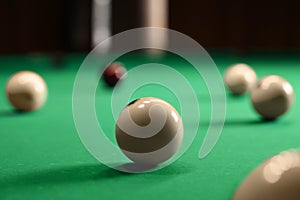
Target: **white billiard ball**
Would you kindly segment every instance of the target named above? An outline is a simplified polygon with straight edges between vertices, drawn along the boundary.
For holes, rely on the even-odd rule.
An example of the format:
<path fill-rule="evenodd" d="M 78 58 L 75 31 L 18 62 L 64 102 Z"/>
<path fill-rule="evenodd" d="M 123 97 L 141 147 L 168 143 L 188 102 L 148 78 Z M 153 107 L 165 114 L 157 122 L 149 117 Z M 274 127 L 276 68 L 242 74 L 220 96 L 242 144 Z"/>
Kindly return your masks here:
<path fill-rule="evenodd" d="M 290 200 L 296 200 L 300 199 L 300 194 L 299 190 L 300 186 L 300 153 L 293 151 L 288 151 L 277 155 L 269 159 L 263 163 L 252 172 L 243 182 L 239 187 L 233 196 L 232 200 L 281 200 L 285 199 Z"/>
<path fill-rule="evenodd" d="M 293 89 L 290 83 L 286 80 L 279 76 L 275 75 L 270 75 L 272 76 L 267 76 L 261 79 L 256 85 L 253 89 L 251 93 L 251 101 L 254 108 L 261 116 L 267 119 L 273 119 L 278 117 L 282 115 L 288 111 L 292 105 L 294 100 L 294 94 Z"/>
<path fill-rule="evenodd" d="M 256 74 L 255 72 L 249 65 L 245 64 L 235 64 L 227 69 L 224 76 L 224 81 L 226 86 L 232 94 L 240 95 L 244 94 L 248 92 L 252 89 L 256 82 Z"/>
<path fill-rule="evenodd" d="M 181 145 L 183 137 L 183 126 L 181 118 L 174 107 L 173 107 L 168 103 L 160 99 L 152 97 L 145 98 L 141 98 L 134 101 L 127 105 L 121 112 L 117 121 L 115 132 L 118 145 L 124 154 L 131 160 L 138 164 L 149 165 L 157 165 L 169 159 L 177 152 Z"/>
<path fill-rule="evenodd" d="M 17 110 L 24 111 L 32 111 L 41 108 L 44 104 L 47 98 L 47 87 L 45 82 L 43 78 L 37 74 L 33 72 L 29 71 L 22 71 L 14 74 L 8 81 L 6 87 L 6 95 L 8 99 L 12 106 L 14 106 Z"/>

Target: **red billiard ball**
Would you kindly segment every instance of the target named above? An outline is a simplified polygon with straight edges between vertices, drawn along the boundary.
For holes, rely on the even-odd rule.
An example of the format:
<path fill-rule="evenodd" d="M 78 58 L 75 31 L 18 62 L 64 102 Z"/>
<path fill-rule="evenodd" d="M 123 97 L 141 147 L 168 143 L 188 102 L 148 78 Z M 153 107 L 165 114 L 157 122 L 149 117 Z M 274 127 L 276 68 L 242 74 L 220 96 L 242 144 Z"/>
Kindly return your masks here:
<path fill-rule="evenodd" d="M 121 63 L 113 63 L 107 67 L 104 72 L 103 76 L 104 80 L 108 86 L 114 86 L 116 85 L 118 81 L 120 81 L 122 77 L 126 72 L 126 70 Z"/>

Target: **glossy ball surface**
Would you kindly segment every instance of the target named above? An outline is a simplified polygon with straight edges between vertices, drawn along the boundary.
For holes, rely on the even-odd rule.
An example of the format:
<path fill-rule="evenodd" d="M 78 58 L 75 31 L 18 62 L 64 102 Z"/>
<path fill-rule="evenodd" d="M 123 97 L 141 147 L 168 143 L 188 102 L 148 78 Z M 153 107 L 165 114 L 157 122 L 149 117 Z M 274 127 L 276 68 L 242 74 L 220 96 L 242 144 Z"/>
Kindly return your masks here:
<path fill-rule="evenodd" d="M 253 171 L 243 182 L 239 187 L 233 196 L 232 200 L 282 200 L 286 199 L 291 200 L 296 200 L 300 199 L 300 194 L 299 190 L 300 186 L 300 152 L 287 151 L 279 154 L 271 158 L 264 162 Z"/>
<path fill-rule="evenodd" d="M 33 72 L 29 71 L 22 71 L 13 75 L 8 81 L 6 87 L 6 94 L 7 98 L 13 107 L 14 106 L 17 110 L 24 111 L 33 111 L 38 109 L 42 107 L 46 101 L 47 97 L 47 86 L 43 78 L 39 75 Z"/>
<path fill-rule="evenodd" d="M 121 63 L 114 63 L 110 65 L 105 69 L 105 70 L 103 74 L 104 81 L 105 81 L 107 85 L 112 87 L 116 85 L 121 79 L 126 72 L 126 70 Z"/>
<path fill-rule="evenodd" d="M 115 132 L 118 145 L 124 154 L 135 163 L 149 165 L 156 165 L 165 161 L 172 157 L 178 150 L 181 145 L 183 137 L 183 126 L 181 118 L 175 109 L 168 103 L 160 99 L 151 97 L 148 97 L 135 100 L 126 106 L 122 111 L 117 121 Z"/>
<path fill-rule="evenodd" d="M 294 92 L 292 87 L 290 83 L 286 80 L 279 76 L 271 75 L 272 76 L 267 76 L 263 78 L 258 82 L 254 88 L 251 93 L 251 101 L 254 109 L 263 117 L 267 119 L 273 119 L 278 117 L 284 114 L 289 110 L 293 103 L 294 99 Z"/>
<path fill-rule="evenodd" d="M 248 65 L 244 64 L 235 64 L 227 69 L 224 76 L 224 81 L 226 86 L 232 94 L 240 95 L 244 94 L 248 92 L 252 89 L 256 82 L 256 74 L 254 70 Z"/>

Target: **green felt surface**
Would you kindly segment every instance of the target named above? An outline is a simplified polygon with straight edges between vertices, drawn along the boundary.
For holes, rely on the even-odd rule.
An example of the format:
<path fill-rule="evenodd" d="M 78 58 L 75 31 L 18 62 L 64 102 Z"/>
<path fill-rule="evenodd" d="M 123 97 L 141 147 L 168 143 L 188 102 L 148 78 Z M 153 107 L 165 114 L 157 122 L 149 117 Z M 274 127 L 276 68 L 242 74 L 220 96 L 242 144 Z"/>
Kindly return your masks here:
<path fill-rule="evenodd" d="M 237 97 L 227 94 L 227 111 L 226 122 L 220 139 L 211 153 L 203 160 L 198 159 L 198 152 L 206 132 L 210 116 L 210 100 L 204 83 L 187 64 L 181 61 L 171 57 L 164 62 L 170 64 L 183 73 L 192 84 L 200 101 L 201 117 L 199 132 L 194 142 L 185 154 L 177 161 L 164 169 L 150 173 L 140 174 L 134 174 L 120 173 L 101 164 L 91 156 L 82 144 L 77 134 L 72 115 L 72 89 L 77 70 L 84 59 L 83 55 L 67 55 L 60 69 L 54 67 L 51 57 L 42 55 L 36 56 L 0 56 L 0 83 L 1 87 L 0 104 L 0 200 L 10 200 L 29 199 L 33 200 L 74 199 L 126 199 L 130 200 L 141 199 L 179 199 L 230 200 L 237 187 L 247 174 L 268 157 L 288 149 L 300 147 L 299 120 L 299 105 L 298 101 L 300 88 L 299 82 L 300 66 L 300 59 L 286 54 L 267 55 L 260 53 L 245 55 L 236 55 L 232 53 L 220 53 L 216 52 L 211 54 L 222 74 L 228 65 L 238 62 L 245 62 L 253 66 L 259 77 L 271 74 L 278 74 L 289 80 L 295 89 L 295 102 L 291 111 L 275 122 L 263 123 L 251 107 L 248 95 Z M 11 74 L 19 70 L 32 70 L 37 72 L 45 78 L 49 88 L 49 95 L 47 103 L 41 110 L 31 113 L 19 113 L 13 110 L 5 98 L 5 84 Z M 96 102 L 103 102 L 102 105 L 96 104 L 97 112 L 100 121 L 104 121 L 104 129 L 108 137 L 113 141 L 114 122 L 109 109 L 111 89 L 106 88 L 101 81 L 97 89 Z M 173 94 L 158 86 L 146 86 L 135 92 L 131 99 L 141 96 L 157 96 L 167 100 L 179 109 L 179 104 Z M 120 59 L 129 67 L 144 61 L 130 56 Z M 197 123 L 186 117 L 192 123 Z"/>

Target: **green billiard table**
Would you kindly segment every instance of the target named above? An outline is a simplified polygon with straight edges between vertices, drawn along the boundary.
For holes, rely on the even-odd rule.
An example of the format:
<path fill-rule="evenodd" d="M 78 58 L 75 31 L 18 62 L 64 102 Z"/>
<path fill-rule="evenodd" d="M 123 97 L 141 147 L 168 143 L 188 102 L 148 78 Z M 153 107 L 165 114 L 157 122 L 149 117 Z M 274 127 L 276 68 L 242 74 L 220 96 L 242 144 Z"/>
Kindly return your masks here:
<path fill-rule="evenodd" d="M 200 123 L 196 138 L 186 152 L 175 162 L 160 170 L 148 173 L 126 173 L 117 171 L 102 164 L 89 153 L 82 143 L 75 127 L 72 112 L 72 93 L 77 71 L 85 57 L 85 54 L 77 54 L 65 55 L 61 62 L 58 66 L 50 55 L 0 56 L 0 82 L 2 91 L 0 97 L 0 200 L 15 200 L 28 199 L 32 200 L 77 199 L 124 199 L 133 200 L 168 199 L 175 200 L 184 199 L 227 200 L 231 199 L 236 189 L 246 176 L 264 160 L 283 151 L 300 147 L 299 120 L 300 105 L 298 101 L 300 88 L 299 80 L 300 68 L 300 57 L 295 53 L 279 53 L 249 52 L 245 54 L 239 54 L 229 51 L 211 51 L 211 55 L 222 75 L 229 65 L 239 62 L 244 62 L 252 66 L 260 77 L 272 74 L 276 74 L 285 78 L 292 84 L 295 94 L 295 101 L 293 106 L 287 114 L 277 120 L 270 122 L 263 122 L 250 105 L 249 95 L 239 96 L 233 96 L 226 91 L 226 102 L 227 108 L 225 124 L 221 136 L 212 151 L 203 159 L 198 159 L 198 153 L 210 122 L 211 101 L 205 83 L 185 61 L 173 55 L 167 55 L 161 58 L 164 64 L 171 66 L 180 71 L 192 85 L 199 102 L 200 116 L 200 122 L 193 121 L 188 115 L 185 119 L 187 126 Z M 21 70 L 31 70 L 37 72 L 47 81 L 49 93 L 48 99 L 43 108 L 35 112 L 25 113 L 15 111 L 6 100 L 5 93 L 5 83 L 14 72 Z M 114 130 L 115 124 L 111 111 L 110 102 L 113 89 L 108 87 L 100 79 L 95 96 L 95 107 L 99 122 L 108 138 L 115 144 Z M 173 93 L 163 86 L 155 85 L 144 85 L 131 95 L 130 100 L 144 96 L 154 96 L 164 99 L 173 105 L 176 109 L 180 109 L 180 104 Z M 132 53 L 118 58 L 129 70 L 134 67 L 150 59 L 138 53 Z M 94 74 L 93 79 L 97 79 L 99 74 Z M 186 94 L 186 98 L 190 98 L 190 94 Z M 187 131 L 185 134 L 192 134 Z"/>

